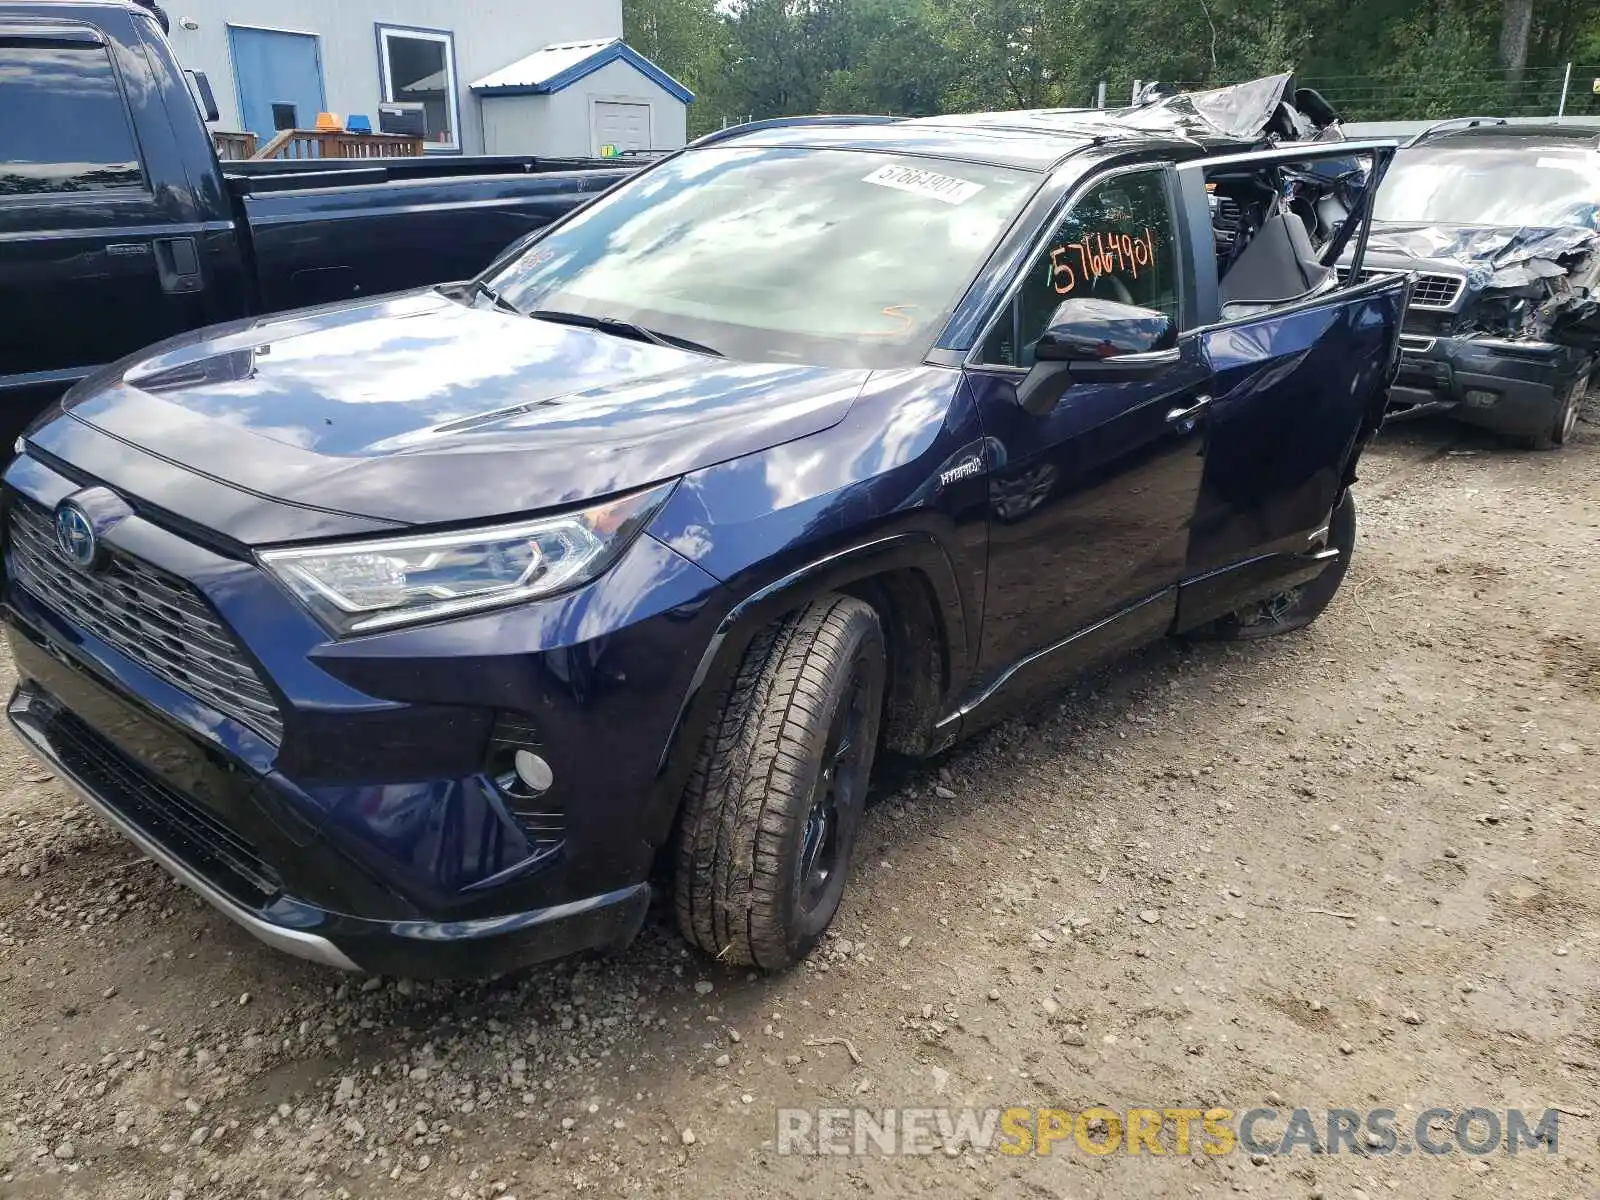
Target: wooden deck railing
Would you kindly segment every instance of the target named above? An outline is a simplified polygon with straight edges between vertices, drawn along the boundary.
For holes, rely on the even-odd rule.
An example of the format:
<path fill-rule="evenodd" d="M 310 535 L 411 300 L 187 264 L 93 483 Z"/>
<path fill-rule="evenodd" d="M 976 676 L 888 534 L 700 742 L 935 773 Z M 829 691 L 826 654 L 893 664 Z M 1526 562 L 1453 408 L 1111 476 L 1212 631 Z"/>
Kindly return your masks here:
<path fill-rule="evenodd" d="M 348 159 L 422 156 L 425 142 L 420 136 L 385 134 L 355 134 L 342 131 L 314 130 L 283 130 L 251 156 L 254 160 L 335 158 Z"/>
<path fill-rule="evenodd" d="M 254 156 L 258 145 L 258 137 L 252 132 L 238 132 L 213 131 L 212 136 L 218 158 L 227 161 L 248 160 Z"/>

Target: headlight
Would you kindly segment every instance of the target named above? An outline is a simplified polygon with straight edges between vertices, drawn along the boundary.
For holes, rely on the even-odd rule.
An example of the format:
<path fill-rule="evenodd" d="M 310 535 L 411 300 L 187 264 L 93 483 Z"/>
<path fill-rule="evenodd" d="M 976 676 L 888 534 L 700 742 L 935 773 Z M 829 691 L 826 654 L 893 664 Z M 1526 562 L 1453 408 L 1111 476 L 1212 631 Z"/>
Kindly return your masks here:
<path fill-rule="evenodd" d="M 331 628 L 340 633 L 362 632 L 492 608 L 546 596 L 581 585 L 599 576 L 616 560 L 670 492 L 670 484 L 578 511 L 503 526 L 261 553 L 261 562 Z"/>

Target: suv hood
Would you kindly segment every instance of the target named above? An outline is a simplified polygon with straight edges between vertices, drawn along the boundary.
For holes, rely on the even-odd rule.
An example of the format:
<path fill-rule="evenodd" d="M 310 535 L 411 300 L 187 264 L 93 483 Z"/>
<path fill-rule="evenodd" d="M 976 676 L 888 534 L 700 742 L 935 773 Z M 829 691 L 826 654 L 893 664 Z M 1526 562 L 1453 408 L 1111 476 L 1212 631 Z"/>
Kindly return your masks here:
<path fill-rule="evenodd" d="M 1369 265 L 1380 270 L 1436 271 L 1463 279 L 1459 297 L 1448 307 L 1454 315 L 1452 333 L 1484 332 L 1502 336 L 1594 345 L 1600 333 L 1600 232 L 1579 227 L 1508 227 L 1373 223 L 1367 249 Z"/>
<path fill-rule="evenodd" d="M 523 514 L 630 490 L 826 429 L 844 418 L 870 372 L 784 364 L 739 363 L 461 304 L 431 292 L 217 328 L 168 342 L 85 381 L 63 404 L 70 418 L 213 482 L 269 501 L 396 524 L 440 524 Z M 277 518 L 216 531 L 245 543 L 282 539 L 292 523 Z M 70 460 L 73 440 L 44 427 L 29 436 L 44 449 Z M 202 489 L 173 486 L 142 498 L 165 507 Z M 214 529 L 216 509 L 177 514 Z"/>
<path fill-rule="evenodd" d="M 1566 275 L 1575 260 L 1586 258 L 1600 243 L 1600 233 L 1578 227 L 1507 227 L 1374 223 L 1367 247 L 1371 252 L 1453 264 L 1464 269 L 1472 289 L 1521 287 L 1543 278 Z"/>

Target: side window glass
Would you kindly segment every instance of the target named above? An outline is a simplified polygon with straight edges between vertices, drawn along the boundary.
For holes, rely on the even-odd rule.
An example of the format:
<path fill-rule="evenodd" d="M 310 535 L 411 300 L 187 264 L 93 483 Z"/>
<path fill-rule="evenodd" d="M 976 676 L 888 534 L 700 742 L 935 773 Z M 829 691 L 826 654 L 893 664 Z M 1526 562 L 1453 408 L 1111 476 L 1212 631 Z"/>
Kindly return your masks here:
<path fill-rule="evenodd" d="M 107 52 L 103 47 L 24 40 L 5 47 L 0 75 L 0 197 L 47 195 L 145 188 L 145 182 L 124 99 Z"/>
<path fill-rule="evenodd" d="M 1076 297 L 1110 300 L 1164 312 L 1176 321 L 1178 313 L 1178 279 L 1172 222 L 1164 174 L 1157 169 L 1112 176 L 1078 199 L 1057 226 L 1044 251 L 1030 266 L 1019 292 L 993 328 L 983 347 L 982 361 L 995 365 L 1032 366 L 1032 348 L 1061 302 Z"/>

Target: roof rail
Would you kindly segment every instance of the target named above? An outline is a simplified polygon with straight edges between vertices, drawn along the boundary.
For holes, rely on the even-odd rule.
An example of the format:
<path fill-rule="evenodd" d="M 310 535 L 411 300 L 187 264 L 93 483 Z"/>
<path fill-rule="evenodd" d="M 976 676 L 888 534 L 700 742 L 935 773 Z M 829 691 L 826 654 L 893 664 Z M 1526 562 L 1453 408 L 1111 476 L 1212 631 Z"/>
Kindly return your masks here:
<path fill-rule="evenodd" d="M 773 118 L 748 122 L 728 127 L 702 136 L 691 143 L 691 147 L 698 148 L 714 144 L 736 135 L 764 129 L 810 126 L 865 125 L 879 125 L 897 123 L 907 118 L 884 115 L 845 115 L 796 116 Z"/>
<path fill-rule="evenodd" d="M 1453 129 L 1466 129 L 1488 124 L 1504 126 L 1510 124 L 1505 117 L 1485 117 L 1460 117 L 1441 120 L 1429 126 L 1415 135 L 1403 144 L 1401 148 L 1411 148 L 1430 136 Z"/>

